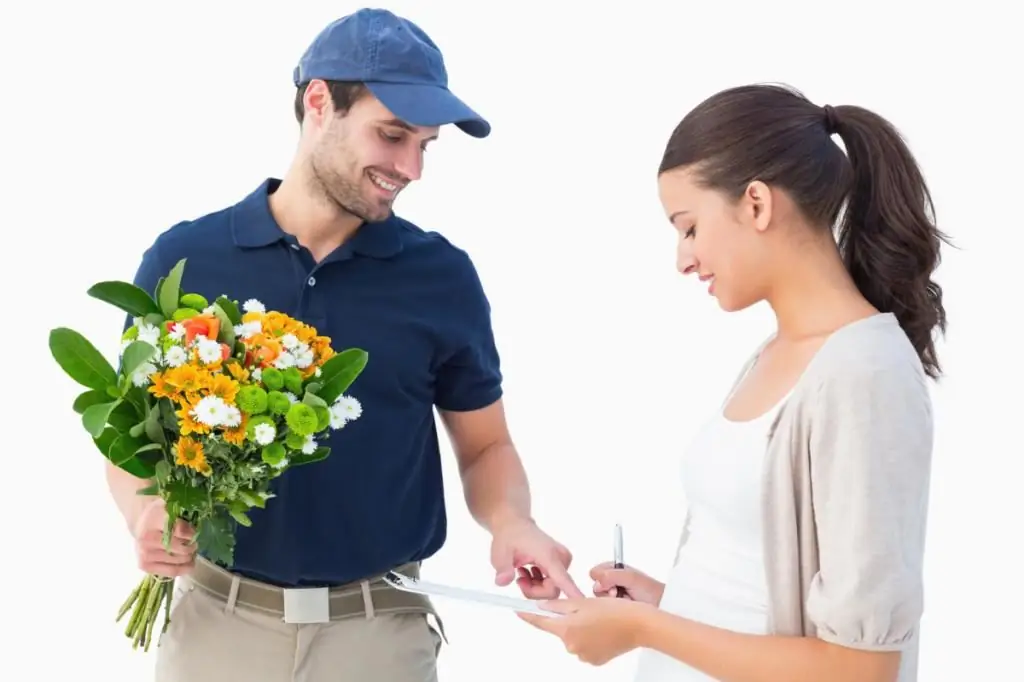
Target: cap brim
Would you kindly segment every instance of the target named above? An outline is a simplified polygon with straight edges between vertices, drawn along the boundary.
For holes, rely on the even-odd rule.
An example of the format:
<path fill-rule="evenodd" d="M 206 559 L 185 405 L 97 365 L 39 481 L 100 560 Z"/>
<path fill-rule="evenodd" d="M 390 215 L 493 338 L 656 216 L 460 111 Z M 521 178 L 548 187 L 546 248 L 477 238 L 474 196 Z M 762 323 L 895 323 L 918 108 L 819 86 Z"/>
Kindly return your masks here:
<path fill-rule="evenodd" d="M 432 85 L 371 82 L 365 85 L 394 115 L 412 125 L 425 126 L 439 126 L 454 124 L 466 133 L 477 138 L 487 137 L 491 131 L 490 124 L 461 100 L 445 88 Z"/>

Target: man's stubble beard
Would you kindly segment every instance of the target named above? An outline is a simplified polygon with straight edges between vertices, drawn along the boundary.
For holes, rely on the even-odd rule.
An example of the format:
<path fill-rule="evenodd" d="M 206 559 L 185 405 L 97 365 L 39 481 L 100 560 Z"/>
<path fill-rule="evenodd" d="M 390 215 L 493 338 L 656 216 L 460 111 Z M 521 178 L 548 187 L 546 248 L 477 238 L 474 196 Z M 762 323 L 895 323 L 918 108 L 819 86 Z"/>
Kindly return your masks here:
<path fill-rule="evenodd" d="M 310 160 L 311 176 L 317 192 L 340 210 L 367 222 L 378 222 L 390 216 L 391 205 L 367 202 L 360 187 L 361 174 L 350 168 L 349 173 L 356 176 L 355 182 L 333 168 L 317 154 L 313 154 Z"/>

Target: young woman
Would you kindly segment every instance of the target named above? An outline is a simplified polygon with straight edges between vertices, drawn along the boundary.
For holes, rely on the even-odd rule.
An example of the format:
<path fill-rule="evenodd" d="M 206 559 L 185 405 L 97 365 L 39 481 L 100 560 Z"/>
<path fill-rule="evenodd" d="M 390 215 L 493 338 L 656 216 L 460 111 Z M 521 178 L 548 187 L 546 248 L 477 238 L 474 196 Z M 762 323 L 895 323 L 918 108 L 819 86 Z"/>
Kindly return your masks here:
<path fill-rule="evenodd" d="M 857 106 L 820 107 L 784 87 L 757 85 L 720 91 L 688 114 L 671 135 L 659 172 L 660 199 L 678 238 L 678 269 L 703 283 L 725 311 L 738 311 L 765 300 L 776 314 L 777 332 L 756 347 L 719 411 L 715 412 L 683 457 L 682 476 L 689 510 L 677 557 L 666 586 L 632 568 L 613 570 L 602 564 L 592 570 L 598 597 L 622 587 L 629 599 L 567 599 L 547 603 L 560 617 L 520 616 L 562 639 L 569 651 L 596 665 L 635 648 L 643 649 L 636 682 L 913 682 L 916 678 L 922 598 L 922 569 L 933 430 L 928 381 L 941 375 L 932 335 L 946 328 L 940 288 L 930 279 L 944 238 L 933 223 L 929 194 L 919 169 L 897 131 L 880 116 Z"/>

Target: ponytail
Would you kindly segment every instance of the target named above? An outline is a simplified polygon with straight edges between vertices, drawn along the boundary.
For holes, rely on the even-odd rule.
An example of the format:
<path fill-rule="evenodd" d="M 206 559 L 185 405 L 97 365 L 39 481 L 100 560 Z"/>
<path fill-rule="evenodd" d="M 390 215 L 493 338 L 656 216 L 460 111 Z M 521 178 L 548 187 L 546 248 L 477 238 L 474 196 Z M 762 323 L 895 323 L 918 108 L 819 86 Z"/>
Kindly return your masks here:
<path fill-rule="evenodd" d="M 711 96 L 689 112 L 671 133 L 658 174 L 677 168 L 695 168 L 703 186 L 723 192 L 728 197 L 739 197 L 753 178 L 785 189 L 809 223 L 824 230 L 837 226 L 836 240 L 844 262 L 860 292 L 877 310 L 894 314 L 913 345 L 928 376 L 936 379 L 941 373 L 931 333 L 945 330 L 946 319 L 941 288 L 930 277 L 940 261 L 940 246 L 946 239 L 934 223 L 932 202 L 922 174 L 898 131 L 882 117 L 857 106 L 819 107 L 791 87 L 763 84 L 734 87 Z M 842 139 L 847 153 L 835 142 L 835 134 Z"/>
<path fill-rule="evenodd" d="M 916 350 L 929 377 L 936 378 L 942 374 L 932 335 L 934 330 L 945 332 L 946 316 L 942 301 L 942 288 L 930 278 L 940 261 L 940 246 L 948 239 L 936 228 L 932 199 L 919 167 L 898 131 L 885 119 L 863 108 L 848 105 L 826 108 L 826 120 L 843 141 L 853 172 L 851 190 L 838 225 L 837 242 L 845 264 L 861 293 L 877 310 L 893 313 Z"/>

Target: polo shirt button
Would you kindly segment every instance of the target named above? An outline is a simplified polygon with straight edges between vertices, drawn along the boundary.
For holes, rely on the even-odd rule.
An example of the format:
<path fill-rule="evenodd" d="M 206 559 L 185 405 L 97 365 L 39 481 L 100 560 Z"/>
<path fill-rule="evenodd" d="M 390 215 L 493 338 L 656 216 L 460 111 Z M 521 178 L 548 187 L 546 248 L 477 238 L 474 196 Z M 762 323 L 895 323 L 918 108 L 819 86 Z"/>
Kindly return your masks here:
<path fill-rule="evenodd" d="M 313 285 L 314 287 L 316 282 L 315 277 L 310 277 L 308 280 L 308 285 L 312 287 Z"/>
<path fill-rule="evenodd" d="M 300 247 L 298 244 L 294 244 L 294 243 L 290 245 L 292 249 L 297 251 L 298 249 L 299 251 Z"/>

